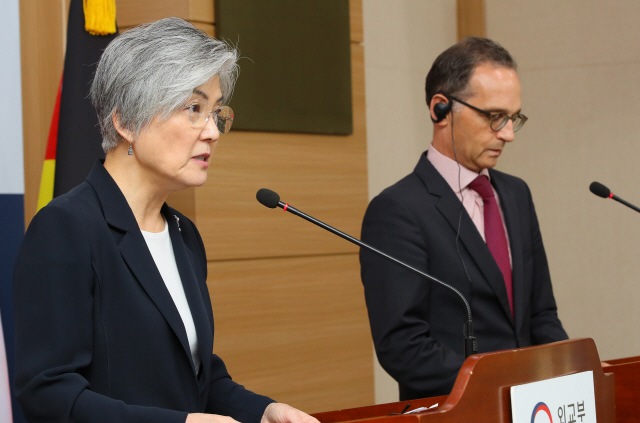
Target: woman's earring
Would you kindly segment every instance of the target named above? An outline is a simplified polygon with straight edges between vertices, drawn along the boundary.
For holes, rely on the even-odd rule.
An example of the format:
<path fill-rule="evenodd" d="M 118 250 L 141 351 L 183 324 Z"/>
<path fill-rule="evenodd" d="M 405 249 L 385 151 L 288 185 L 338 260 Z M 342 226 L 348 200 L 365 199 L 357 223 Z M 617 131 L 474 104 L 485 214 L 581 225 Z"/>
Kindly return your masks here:
<path fill-rule="evenodd" d="M 133 152 L 132 143 L 129 143 L 128 155 L 133 155 Z"/>

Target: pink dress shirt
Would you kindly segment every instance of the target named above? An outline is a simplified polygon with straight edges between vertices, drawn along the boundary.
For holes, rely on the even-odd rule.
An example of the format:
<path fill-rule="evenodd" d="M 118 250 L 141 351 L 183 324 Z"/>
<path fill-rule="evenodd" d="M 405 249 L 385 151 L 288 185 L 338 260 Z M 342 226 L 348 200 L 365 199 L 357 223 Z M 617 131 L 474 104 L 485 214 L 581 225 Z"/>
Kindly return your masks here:
<path fill-rule="evenodd" d="M 481 172 L 477 173 L 466 168 L 448 157 L 437 151 L 433 145 L 431 144 L 427 152 L 427 158 L 444 179 L 461 201 L 465 209 L 468 213 L 483 239 L 486 242 L 484 226 L 483 201 L 481 196 L 475 191 L 467 186 L 479 175 L 484 175 L 491 180 L 488 169 L 482 169 Z M 496 190 L 492 187 L 500 211 L 509 249 L 509 256 L 512 264 L 510 244 L 508 233 L 505 223 L 504 214 L 500 203 L 500 199 Z"/>

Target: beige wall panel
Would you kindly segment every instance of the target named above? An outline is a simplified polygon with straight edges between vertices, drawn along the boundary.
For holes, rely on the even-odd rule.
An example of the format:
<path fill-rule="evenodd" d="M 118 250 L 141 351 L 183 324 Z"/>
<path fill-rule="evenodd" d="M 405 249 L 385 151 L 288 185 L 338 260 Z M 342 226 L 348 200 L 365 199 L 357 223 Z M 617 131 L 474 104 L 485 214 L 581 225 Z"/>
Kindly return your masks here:
<path fill-rule="evenodd" d="M 117 0 L 116 5 L 117 22 L 119 26 L 128 27 L 173 16 L 179 17 L 191 21 L 213 24 L 214 20 L 214 0 Z"/>
<path fill-rule="evenodd" d="M 215 320 L 215 337 L 214 352 L 223 358 L 232 377 L 248 388 L 309 412 L 315 412 L 373 404 L 373 378 L 369 329 L 360 280 L 357 253 L 322 257 L 249 260 L 209 263 L 209 284 Z"/>
<path fill-rule="evenodd" d="M 20 0 L 21 57 L 24 153 L 25 195 L 25 221 L 27 226 L 36 212 L 39 189 L 49 130 L 58 89 L 63 70 L 67 12 L 65 0 L 50 1 L 32 0 Z"/>
<path fill-rule="evenodd" d="M 567 0 L 559 2 L 551 0 L 543 0 L 519 2 L 515 6 L 507 0 L 486 0 L 488 36 L 499 38 L 504 45 L 519 52 L 516 58 L 521 68 L 531 68 L 540 69 L 587 65 L 598 65 L 620 63 L 637 63 L 640 59 L 640 50 L 637 46 L 637 32 L 640 3 L 635 1 L 623 1 L 611 2 L 604 0 Z"/>
<path fill-rule="evenodd" d="M 498 168 L 526 179 L 532 190 L 550 264 L 560 316 L 571 337 L 591 337 L 595 339 L 601 358 L 609 359 L 640 354 L 640 340 L 631 335 L 640 321 L 640 262 L 637 257 L 640 234 L 640 215 L 613 201 L 598 198 L 587 190 L 594 179 L 608 186 L 618 195 L 636 204 L 640 203 L 637 159 L 640 155 L 640 121 L 637 114 L 640 101 L 640 52 L 635 45 L 640 33 L 637 23 L 640 15 L 640 2 L 618 2 L 614 8 L 607 1 L 517 2 L 487 0 L 488 35 L 503 43 L 516 57 L 523 86 L 523 111 L 530 119 L 500 160 Z"/>
<path fill-rule="evenodd" d="M 370 198 L 412 171 L 418 161 L 420 154 L 427 149 L 431 140 L 432 127 L 425 101 L 424 83 L 428 70 L 438 54 L 456 41 L 456 3 L 445 0 L 428 2 L 405 0 L 369 0 L 363 3 L 367 113 L 367 140 Z"/>
<path fill-rule="evenodd" d="M 427 149 L 431 140 L 432 123 L 429 119 L 423 88 L 427 70 L 404 70 L 401 77 L 390 77 L 391 70 L 383 68 L 367 68 L 367 97 L 370 116 L 368 122 L 368 143 L 369 194 L 371 198 L 412 171 L 416 165 L 421 153 Z M 382 119 L 383 114 L 391 117 Z M 398 100 L 393 101 L 394 95 Z M 376 89 L 370 87 L 381 87 Z"/>
<path fill-rule="evenodd" d="M 205 186 L 196 191 L 196 205 L 197 223 L 203 237 L 210 260 L 319 254 L 356 251 L 356 247 L 299 218 L 282 211 L 267 209 L 255 200 L 255 194 L 259 188 L 269 188 L 279 193 L 285 202 L 354 236 L 359 236 L 361 220 L 366 206 L 366 147 L 364 110 L 363 47 L 352 43 L 352 70 L 354 133 L 349 136 L 335 136 L 232 131 L 220 139 Z M 275 109 L 264 113 L 278 113 Z"/>

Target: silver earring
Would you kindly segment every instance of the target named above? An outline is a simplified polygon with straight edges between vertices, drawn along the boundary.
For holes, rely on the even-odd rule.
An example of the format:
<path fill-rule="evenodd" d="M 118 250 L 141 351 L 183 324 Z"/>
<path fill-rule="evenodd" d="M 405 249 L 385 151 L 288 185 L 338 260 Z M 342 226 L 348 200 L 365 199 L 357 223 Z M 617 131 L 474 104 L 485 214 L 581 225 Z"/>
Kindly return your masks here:
<path fill-rule="evenodd" d="M 133 152 L 132 143 L 129 143 L 128 155 L 133 155 Z"/>

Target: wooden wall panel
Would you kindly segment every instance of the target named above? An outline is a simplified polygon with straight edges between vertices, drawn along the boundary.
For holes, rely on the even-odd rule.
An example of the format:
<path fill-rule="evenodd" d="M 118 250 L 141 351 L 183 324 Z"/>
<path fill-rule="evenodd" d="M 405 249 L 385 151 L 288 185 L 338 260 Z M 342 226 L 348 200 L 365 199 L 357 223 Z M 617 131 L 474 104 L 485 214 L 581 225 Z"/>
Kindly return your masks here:
<path fill-rule="evenodd" d="M 350 27 L 351 39 L 352 43 L 361 43 L 364 41 L 363 26 L 363 9 L 362 0 L 356 1 L 350 1 L 349 8 L 350 6 Z"/>
<path fill-rule="evenodd" d="M 364 87 L 364 64 L 361 1 L 352 1 L 350 5 L 352 52 L 352 88 L 354 131 L 351 136 L 333 136 L 233 131 L 220 138 L 206 185 L 196 190 L 196 222 L 203 236 L 209 259 L 209 284 L 216 321 L 216 340 L 214 351 L 222 356 L 235 379 L 249 388 L 310 412 L 360 406 L 374 403 L 371 341 L 359 272 L 357 249 L 347 242 L 280 209 L 270 210 L 255 200 L 256 190 L 265 187 L 274 190 L 293 206 L 359 238 L 361 221 L 367 202 L 366 129 Z"/>
<path fill-rule="evenodd" d="M 213 24 L 214 20 L 214 0 L 117 0 L 116 5 L 117 22 L 119 27 L 130 27 L 143 23 L 150 22 L 164 18 L 173 16 L 182 18 L 193 23 L 197 22 Z"/>
<path fill-rule="evenodd" d="M 208 35 L 213 37 L 215 34 L 214 26 L 213 24 L 191 21 L 192 24 L 197 28 L 203 31 Z M 135 26 L 137 26 L 137 23 L 136 25 L 126 26 L 127 27 L 122 26 L 118 26 L 119 32 L 121 33 Z"/>
<path fill-rule="evenodd" d="M 213 24 L 206 23 L 194 21 L 190 22 L 197 28 L 203 31 L 209 35 L 210 36 L 215 36 L 215 28 Z"/>
<path fill-rule="evenodd" d="M 221 137 L 216 150 L 205 186 L 196 190 L 196 205 L 197 223 L 202 234 L 210 259 L 218 260 L 257 257 L 292 256 L 357 251 L 352 245 L 280 209 L 270 211 L 255 200 L 255 192 L 261 188 L 269 188 L 279 193 L 285 202 L 358 238 L 361 222 L 367 203 L 366 136 L 364 105 L 364 58 L 362 45 L 352 43 L 352 74 L 354 133 L 349 136 L 333 136 L 233 131 Z M 264 113 L 278 113 L 268 110 Z"/>
<path fill-rule="evenodd" d="M 457 25 L 458 41 L 468 36 L 486 37 L 486 26 L 485 7 L 484 0 L 457 0 Z"/>
<path fill-rule="evenodd" d="M 372 351 L 357 255 L 349 254 L 323 257 L 214 262 L 209 264 L 209 286 L 215 318 L 215 339 L 214 352 L 224 359 L 232 378 L 248 388 L 309 412 L 361 406 L 372 404 L 373 374 L 371 368 Z"/>
<path fill-rule="evenodd" d="M 21 65 L 22 93 L 24 158 L 25 194 L 24 198 L 25 208 L 25 222 L 27 226 L 36 212 L 39 189 L 49 130 L 58 89 L 63 70 L 66 33 L 66 21 L 68 14 L 68 3 L 64 0 L 47 1 L 35 0 L 20 0 Z"/>
<path fill-rule="evenodd" d="M 361 222 L 367 203 L 366 134 L 362 19 L 362 2 L 350 2 L 352 53 L 352 91 L 354 130 L 351 136 L 334 136 L 234 131 L 220 137 L 205 186 L 196 190 L 196 221 L 204 240 L 209 260 L 209 284 L 216 323 L 216 340 L 214 351 L 222 356 L 235 379 L 249 388 L 310 412 L 367 405 L 374 403 L 372 347 L 359 272 L 357 248 L 337 237 L 280 209 L 267 209 L 256 201 L 255 192 L 261 188 L 273 189 L 293 206 L 359 238 Z"/>

